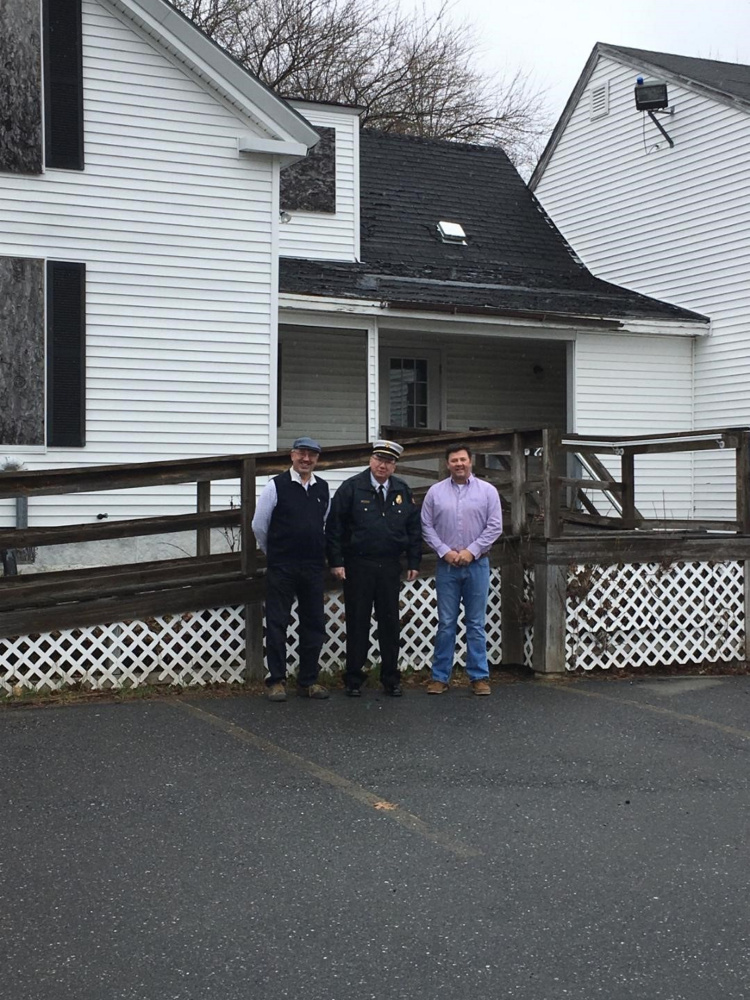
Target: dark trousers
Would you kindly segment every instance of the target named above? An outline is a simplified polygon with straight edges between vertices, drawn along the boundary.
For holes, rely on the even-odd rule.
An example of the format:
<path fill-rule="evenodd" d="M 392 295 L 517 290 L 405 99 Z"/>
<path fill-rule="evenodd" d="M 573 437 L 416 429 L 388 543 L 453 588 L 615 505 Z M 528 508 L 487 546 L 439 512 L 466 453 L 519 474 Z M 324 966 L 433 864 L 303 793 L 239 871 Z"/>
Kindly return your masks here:
<path fill-rule="evenodd" d="M 317 681 L 319 669 L 319 655 L 326 636 L 323 587 L 324 567 L 320 565 L 269 565 L 266 576 L 266 651 L 268 668 L 270 675 L 266 683 L 270 685 L 285 681 L 287 669 L 287 634 L 294 597 L 298 602 L 299 632 L 299 666 L 297 680 L 299 686 L 308 687 Z"/>
<path fill-rule="evenodd" d="M 353 558 L 345 564 L 346 576 L 344 587 L 345 609 L 347 632 L 347 646 L 345 682 L 348 687 L 360 687 L 364 679 L 364 668 L 368 660 L 370 624 L 373 606 L 378 627 L 378 635 L 381 658 L 381 681 L 384 687 L 392 687 L 399 683 L 398 658 L 400 639 L 400 623 L 399 598 L 401 567 L 398 560 L 373 561 Z"/>

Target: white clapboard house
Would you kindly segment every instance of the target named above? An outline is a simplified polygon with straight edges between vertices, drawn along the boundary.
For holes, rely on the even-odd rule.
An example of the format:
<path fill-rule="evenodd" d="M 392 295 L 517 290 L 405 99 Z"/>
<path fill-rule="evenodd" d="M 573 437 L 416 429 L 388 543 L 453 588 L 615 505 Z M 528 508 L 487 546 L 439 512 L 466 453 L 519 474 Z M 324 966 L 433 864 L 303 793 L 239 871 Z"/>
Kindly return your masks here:
<path fill-rule="evenodd" d="M 7 0 L 0 9 L 0 130 L 0 458 L 34 469 L 273 450 L 305 432 L 329 444 L 373 439 L 381 426 L 435 429 L 553 425 L 580 432 L 682 430 L 692 427 L 695 343 L 706 338 L 708 322 L 701 313 L 650 298 L 595 277 L 583 266 L 501 150 L 360 131 L 357 109 L 281 101 L 162 0 Z M 30 526 L 193 510 L 193 487 L 32 499 Z M 644 461 L 638 505 L 666 503 L 677 517 L 689 502 L 689 482 L 674 475 L 665 499 L 661 468 L 651 476 Z M 127 558 L 154 558 L 153 539 L 144 552 L 128 541 Z M 13 524 L 14 504 L 0 500 L 0 517 Z M 231 484 L 214 499 L 226 505 Z M 109 558 L 125 560 L 114 544 Z"/>
<path fill-rule="evenodd" d="M 163 0 L 5 0 L 0 7 L 0 421 L 0 462 L 21 462 L 28 470 L 267 450 L 275 441 L 279 182 L 281 167 L 306 153 L 320 138 L 307 121 L 235 62 Z M 180 511 L 190 490 L 168 490 L 32 500 L 29 512 L 30 525 Z M 13 502 L 0 500 L 2 523 L 13 523 Z"/>
<path fill-rule="evenodd" d="M 673 402 L 672 427 L 683 429 L 750 424 L 750 66 L 597 43 L 594 48 L 533 175 L 529 185 L 588 267 L 602 278 L 711 317 L 710 335 L 685 341 L 684 367 L 676 362 L 674 377 L 664 370 L 662 383 L 652 385 L 653 403 L 643 399 L 644 410 L 657 414 Z M 687 471 L 691 511 L 700 517 L 734 516 L 734 456 L 709 451 L 697 454 Z M 603 414 L 602 432 L 616 427 L 617 414 Z M 636 87 L 640 104 L 651 104 L 645 111 L 636 108 Z M 680 380 L 679 371 L 690 372 L 686 381 Z"/>

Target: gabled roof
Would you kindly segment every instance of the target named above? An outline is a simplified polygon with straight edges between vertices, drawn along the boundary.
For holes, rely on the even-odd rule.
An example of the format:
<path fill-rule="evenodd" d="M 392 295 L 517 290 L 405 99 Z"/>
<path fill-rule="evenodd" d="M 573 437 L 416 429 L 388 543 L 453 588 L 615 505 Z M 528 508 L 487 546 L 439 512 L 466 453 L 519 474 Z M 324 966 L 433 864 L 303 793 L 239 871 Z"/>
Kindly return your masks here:
<path fill-rule="evenodd" d="M 224 50 L 210 39 L 191 21 L 165 0 L 105 0 L 148 35 L 153 38 L 206 83 L 247 116 L 254 120 L 272 138 L 295 141 L 311 148 L 319 139 L 319 135 L 305 118 L 288 103 L 277 95 Z"/>
<path fill-rule="evenodd" d="M 750 66 L 720 61 L 657 52 L 602 43 L 597 43 L 594 47 L 529 181 L 529 185 L 534 191 L 579 101 L 600 58 L 604 56 L 629 66 L 638 74 L 666 79 L 722 103 L 750 112 Z"/>
<path fill-rule="evenodd" d="M 500 148 L 453 143 L 365 130 L 360 134 L 361 263 L 339 263 L 281 258 L 280 289 L 288 293 L 376 301 L 396 307 L 474 314 L 505 314 L 567 318 L 653 319 L 705 323 L 704 317 L 597 279 L 580 262 Z M 466 246 L 442 242 L 436 227 L 441 220 L 461 224 L 467 236 Z"/>
<path fill-rule="evenodd" d="M 626 47 L 601 44 L 601 50 L 636 67 L 642 66 L 646 70 L 657 70 L 688 87 L 712 92 L 714 96 L 741 102 L 750 109 L 750 66 L 735 63 L 669 54 Z"/>

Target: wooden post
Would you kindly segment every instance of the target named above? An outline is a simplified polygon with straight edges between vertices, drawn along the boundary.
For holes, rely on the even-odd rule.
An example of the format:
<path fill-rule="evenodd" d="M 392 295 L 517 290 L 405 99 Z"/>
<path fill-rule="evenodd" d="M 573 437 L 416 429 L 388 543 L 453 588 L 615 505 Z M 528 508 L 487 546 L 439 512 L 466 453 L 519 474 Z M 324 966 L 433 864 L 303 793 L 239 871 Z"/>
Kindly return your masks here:
<path fill-rule="evenodd" d="M 736 507 L 737 529 L 740 534 L 750 534 L 750 431 L 741 431 L 738 436 L 738 441 L 736 453 Z"/>
<path fill-rule="evenodd" d="M 623 527 L 627 529 L 634 529 L 636 524 L 634 469 L 634 454 L 626 450 L 621 458 L 621 476 L 622 490 L 621 495 Z"/>
<path fill-rule="evenodd" d="M 524 662 L 524 640 L 525 624 L 519 613 L 523 602 L 524 568 L 517 553 L 513 552 L 510 562 L 501 565 L 501 610 L 502 664 L 508 666 L 522 666 Z"/>
<path fill-rule="evenodd" d="M 565 640 L 566 630 L 566 606 L 567 566 L 550 565 L 546 563 L 537 563 L 534 568 L 535 573 L 534 586 L 534 631 L 532 664 L 534 671 L 545 674 L 555 674 L 564 673 L 566 660 Z"/>
<path fill-rule="evenodd" d="M 520 542 L 512 545 L 510 561 L 501 566 L 501 613 L 502 661 L 504 665 L 522 665 L 524 661 L 524 638 L 525 624 L 520 618 L 519 612 L 523 602 L 524 567 L 520 559 Z M 515 432 L 512 437 L 510 463 L 511 481 L 511 530 L 513 535 L 520 536 L 527 533 L 527 495 L 524 489 L 528 476 L 528 463 L 522 435 Z"/>
<path fill-rule="evenodd" d="M 243 459 L 241 470 L 241 569 L 245 579 L 254 576 L 257 571 L 257 550 L 255 537 L 251 527 L 256 505 L 256 459 L 251 457 Z M 261 680 L 265 675 L 262 634 L 263 624 L 261 603 L 245 604 L 245 627 L 246 679 L 251 680 Z"/>
<path fill-rule="evenodd" d="M 524 488 L 528 475 L 528 461 L 525 452 L 524 441 L 522 435 L 514 432 L 512 440 L 511 453 L 512 494 L 511 499 L 512 534 L 517 535 L 525 534 L 527 527 L 527 495 Z"/>
<path fill-rule="evenodd" d="M 197 513 L 208 513 L 211 509 L 211 480 L 205 480 L 197 482 Z M 210 555 L 211 544 L 210 543 L 210 528 L 206 527 L 197 529 L 196 534 L 196 556 L 201 557 Z"/>
<path fill-rule="evenodd" d="M 561 521 L 560 514 L 560 477 L 558 471 L 558 460 L 561 436 L 558 429 L 552 428 L 542 430 L 543 471 L 544 534 L 546 538 L 559 538 Z"/>

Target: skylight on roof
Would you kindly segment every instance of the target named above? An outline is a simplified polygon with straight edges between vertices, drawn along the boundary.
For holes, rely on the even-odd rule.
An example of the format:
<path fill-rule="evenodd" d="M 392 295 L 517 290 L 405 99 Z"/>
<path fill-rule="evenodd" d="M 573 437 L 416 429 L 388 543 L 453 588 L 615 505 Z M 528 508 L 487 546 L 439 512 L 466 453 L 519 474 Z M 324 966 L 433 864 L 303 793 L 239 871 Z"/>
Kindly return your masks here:
<path fill-rule="evenodd" d="M 461 244 L 466 245 L 467 241 L 466 235 L 462 226 L 457 223 L 446 221 L 439 221 L 437 225 L 437 230 L 441 240 L 445 243 Z"/>

